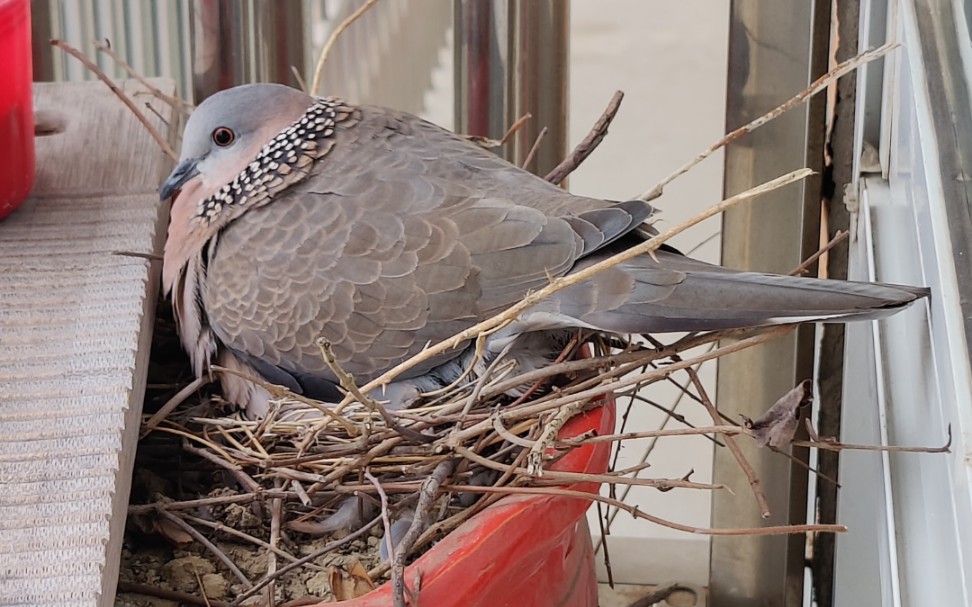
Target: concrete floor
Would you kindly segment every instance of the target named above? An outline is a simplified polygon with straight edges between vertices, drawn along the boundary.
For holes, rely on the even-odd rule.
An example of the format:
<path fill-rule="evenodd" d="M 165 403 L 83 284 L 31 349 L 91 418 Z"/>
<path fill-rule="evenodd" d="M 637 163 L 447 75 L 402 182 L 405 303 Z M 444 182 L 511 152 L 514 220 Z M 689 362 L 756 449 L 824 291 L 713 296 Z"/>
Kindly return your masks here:
<path fill-rule="evenodd" d="M 599 607 L 628 607 L 640 599 L 646 599 L 650 594 L 659 592 L 659 590 L 668 588 L 671 584 L 663 584 L 658 586 L 640 585 L 616 585 L 613 589 L 606 584 L 601 584 L 599 590 Z M 706 604 L 706 593 L 704 588 L 686 586 L 675 589 L 661 602 L 655 603 L 655 605 L 671 607 L 700 607 Z"/>

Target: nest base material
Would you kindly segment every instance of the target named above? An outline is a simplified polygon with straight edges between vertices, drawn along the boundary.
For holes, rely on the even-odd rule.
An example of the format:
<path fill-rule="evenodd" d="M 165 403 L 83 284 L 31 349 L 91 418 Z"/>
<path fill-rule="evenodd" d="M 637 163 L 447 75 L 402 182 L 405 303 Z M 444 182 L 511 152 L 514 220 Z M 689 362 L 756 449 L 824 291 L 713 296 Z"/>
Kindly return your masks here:
<path fill-rule="evenodd" d="M 395 553 L 402 568 L 455 528 L 508 493 L 535 487 L 542 491 L 625 480 L 623 473 L 589 474 L 552 471 L 550 465 L 595 437 L 590 435 L 560 442 L 556 436 L 567 420 L 598 402 L 593 397 L 664 379 L 668 371 L 648 371 L 651 362 L 672 361 L 678 353 L 716 339 L 717 335 L 690 338 L 673 346 L 649 349 L 595 339 L 592 358 L 576 358 L 580 334 L 550 368 L 519 375 L 513 365 L 495 364 L 491 376 L 459 383 L 443 393 L 428 396 L 423 407 L 393 414 L 395 427 L 389 427 L 382 413 L 357 402 L 341 410 L 339 419 L 299 400 L 278 398 L 266 420 L 245 420 L 237 414 L 221 415 L 219 398 L 209 396 L 168 418 L 140 443 L 118 604 L 139 605 L 172 599 L 127 592 L 133 588 L 172 592 L 230 604 L 267 604 L 267 587 L 271 587 L 277 604 L 306 600 L 326 601 L 353 598 L 395 577 L 395 561 L 382 560 L 378 553 L 389 527 L 397 528 Z M 346 531 L 329 533 L 330 516 L 351 496 L 359 497 L 359 525 L 370 527 L 352 542 L 331 548 Z M 157 332 L 158 360 L 164 360 L 178 348 L 171 323 L 163 314 Z M 186 375 L 179 365 L 159 366 L 158 372 L 178 375 L 180 381 L 154 379 L 173 390 Z M 530 386 L 519 399 L 503 395 L 510 385 Z M 697 486 L 687 479 L 658 480 L 662 484 Z M 632 381 L 621 377 L 640 369 L 649 376 Z M 430 492 L 429 479 L 439 475 L 439 486 Z M 310 555 L 314 557 L 296 567 L 294 562 Z"/>

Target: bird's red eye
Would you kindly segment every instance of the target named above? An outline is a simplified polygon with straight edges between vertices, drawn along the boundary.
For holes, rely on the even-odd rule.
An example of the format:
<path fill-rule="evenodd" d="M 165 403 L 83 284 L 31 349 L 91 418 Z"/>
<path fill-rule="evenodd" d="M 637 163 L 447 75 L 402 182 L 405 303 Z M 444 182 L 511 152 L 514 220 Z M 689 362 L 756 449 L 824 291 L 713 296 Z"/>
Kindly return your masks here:
<path fill-rule="evenodd" d="M 231 144 L 235 139 L 235 135 L 233 131 L 226 127 L 219 127 L 212 132 L 212 141 L 218 146 L 225 147 Z"/>

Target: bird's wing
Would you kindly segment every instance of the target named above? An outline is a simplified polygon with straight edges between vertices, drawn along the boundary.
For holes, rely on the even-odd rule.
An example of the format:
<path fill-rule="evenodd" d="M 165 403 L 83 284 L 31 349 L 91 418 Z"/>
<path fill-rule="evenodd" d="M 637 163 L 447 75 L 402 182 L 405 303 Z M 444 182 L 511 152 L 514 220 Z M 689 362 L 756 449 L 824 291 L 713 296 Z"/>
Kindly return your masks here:
<path fill-rule="evenodd" d="M 366 110 L 354 128 L 335 133 L 335 145 L 307 179 L 277 194 L 271 203 L 248 211 L 222 230 L 210 247 L 203 297 L 211 326 L 225 345 L 245 358 L 301 374 L 332 379 L 315 341 L 322 337 L 330 341 L 340 364 L 361 380 L 367 380 L 418 352 L 429 342 L 440 341 L 518 301 L 526 293 L 569 271 L 577 259 L 639 226 L 651 211 L 643 202 L 616 205 L 574 197 L 431 125 L 393 113 Z M 550 200 L 551 211 L 577 205 L 578 215 L 567 218 L 552 217 L 535 208 L 539 199 Z M 459 352 L 438 358 L 410 373 L 416 376 Z"/>

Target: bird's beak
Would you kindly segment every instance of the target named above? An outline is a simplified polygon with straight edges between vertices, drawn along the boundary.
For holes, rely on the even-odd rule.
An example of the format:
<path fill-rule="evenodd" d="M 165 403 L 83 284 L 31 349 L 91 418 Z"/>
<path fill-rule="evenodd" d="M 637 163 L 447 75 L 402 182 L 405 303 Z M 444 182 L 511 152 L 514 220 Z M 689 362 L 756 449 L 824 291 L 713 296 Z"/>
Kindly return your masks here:
<path fill-rule="evenodd" d="M 198 175 L 197 164 L 198 160 L 193 158 L 188 158 L 181 161 L 175 168 L 160 188 L 160 200 L 167 200 L 172 196 L 189 180 Z"/>

